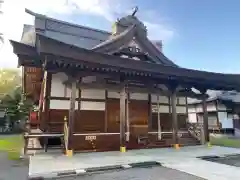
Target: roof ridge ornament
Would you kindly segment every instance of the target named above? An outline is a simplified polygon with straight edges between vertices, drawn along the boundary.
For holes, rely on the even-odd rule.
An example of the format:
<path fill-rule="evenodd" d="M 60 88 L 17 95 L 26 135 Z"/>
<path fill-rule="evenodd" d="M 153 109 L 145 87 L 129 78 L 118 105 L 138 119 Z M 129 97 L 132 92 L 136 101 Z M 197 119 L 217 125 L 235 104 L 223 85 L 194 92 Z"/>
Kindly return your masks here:
<path fill-rule="evenodd" d="M 138 11 L 138 6 L 136 6 L 133 10 L 133 12 L 131 16 L 135 16 L 135 15 Z"/>

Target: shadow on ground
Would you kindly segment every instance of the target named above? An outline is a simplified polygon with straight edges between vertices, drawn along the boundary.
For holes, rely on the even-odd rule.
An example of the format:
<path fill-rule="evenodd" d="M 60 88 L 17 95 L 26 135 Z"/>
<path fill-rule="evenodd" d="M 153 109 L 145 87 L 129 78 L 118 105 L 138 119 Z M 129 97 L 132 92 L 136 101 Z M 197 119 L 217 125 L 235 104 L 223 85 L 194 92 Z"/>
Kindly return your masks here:
<path fill-rule="evenodd" d="M 224 157 L 214 156 L 204 157 L 200 157 L 201 159 L 213 162 L 215 162 L 228 165 L 233 166 L 240 167 L 240 154 L 235 154 L 237 155 L 228 155 Z"/>
<path fill-rule="evenodd" d="M 158 166 L 160 167 L 142 168 L 133 168 L 125 170 L 114 171 L 110 171 L 97 173 L 82 175 L 73 177 L 57 178 L 54 180 L 203 180 L 205 179 L 201 178 L 182 172 L 168 168 L 162 167 Z"/>

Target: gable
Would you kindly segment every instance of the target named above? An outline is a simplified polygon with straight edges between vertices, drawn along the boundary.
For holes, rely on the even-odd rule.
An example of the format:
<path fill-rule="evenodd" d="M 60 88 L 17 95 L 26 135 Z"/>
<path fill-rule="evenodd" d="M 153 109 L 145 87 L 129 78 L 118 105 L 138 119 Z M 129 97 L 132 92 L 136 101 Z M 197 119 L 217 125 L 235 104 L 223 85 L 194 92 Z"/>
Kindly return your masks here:
<path fill-rule="evenodd" d="M 130 54 L 136 53 L 139 55 L 139 49 L 141 53 L 145 60 L 145 55 L 149 61 L 159 64 L 167 65 L 176 67 L 177 65 L 175 64 L 164 55 L 161 51 L 162 50 L 158 48 L 148 39 L 147 34 L 147 30 L 143 23 L 139 21 L 136 17 L 128 16 L 121 19 L 116 23 L 115 24 L 115 30 L 113 34 L 105 42 L 101 43 L 93 48 L 91 49 L 97 52 L 109 54 L 114 55 L 118 54 L 117 55 L 121 54 L 122 49 L 126 49 L 127 48 L 135 50 L 137 50 L 138 52 L 134 51 Z"/>

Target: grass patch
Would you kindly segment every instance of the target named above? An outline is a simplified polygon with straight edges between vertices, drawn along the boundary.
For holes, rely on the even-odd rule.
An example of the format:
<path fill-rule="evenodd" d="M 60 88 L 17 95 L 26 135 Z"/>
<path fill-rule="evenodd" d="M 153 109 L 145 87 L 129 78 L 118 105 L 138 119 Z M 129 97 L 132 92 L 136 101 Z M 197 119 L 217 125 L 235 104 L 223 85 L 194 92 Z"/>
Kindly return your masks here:
<path fill-rule="evenodd" d="M 21 150 L 23 147 L 23 139 L 22 135 L 8 135 L 4 136 L 1 136 L 0 139 L 0 151 L 7 152 L 8 154 L 8 158 L 12 160 L 16 160 L 19 159 Z"/>
<path fill-rule="evenodd" d="M 215 138 L 217 137 L 212 137 L 211 136 L 210 141 L 212 145 L 222 146 L 229 147 L 240 148 L 240 139 L 231 139 L 227 137 L 221 137 Z"/>

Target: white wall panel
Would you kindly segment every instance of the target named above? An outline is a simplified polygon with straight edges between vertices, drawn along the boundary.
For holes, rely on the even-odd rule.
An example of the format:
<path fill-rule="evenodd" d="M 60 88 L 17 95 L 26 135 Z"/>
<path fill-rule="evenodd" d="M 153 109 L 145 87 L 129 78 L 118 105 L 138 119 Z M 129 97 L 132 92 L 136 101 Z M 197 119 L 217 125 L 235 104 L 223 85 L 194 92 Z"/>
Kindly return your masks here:
<path fill-rule="evenodd" d="M 130 99 L 135 100 L 148 100 L 148 94 L 144 93 L 130 93 Z"/>
<path fill-rule="evenodd" d="M 193 123 L 197 123 L 197 118 L 196 113 L 190 113 L 192 114 L 188 114 L 188 118 L 189 122 Z"/>
<path fill-rule="evenodd" d="M 64 73 L 57 73 L 52 75 L 51 90 L 51 96 L 58 97 L 71 97 L 71 88 L 69 87 L 66 88 L 66 95 L 65 92 L 65 85 L 62 83 L 68 79 L 67 75 Z M 78 96 L 78 88 L 76 91 L 76 99 Z"/>
<path fill-rule="evenodd" d="M 177 113 L 180 114 L 186 114 L 187 111 L 186 106 L 177 106 L 176 109 Z"/>
<path fill-rule="evenodd" d="M 196 112 L 202 112 L 202 104 L 198 104 L 197 106 L 196 104 Z"/>
<path fill-rule="evenodd" d="M 218 110 L 222 110 L 225 111 L 227 109 L 225 105 L 221 104 L 218 104 Z"/>
<path fill-rule="evenodd" d="M 162 113 L 169 113 L 169 106 L 160 105 L 159 108 L 159 112 Z M 156 112 L 154 113 L 158 112 L 157 105 L 152 105 L 152 112 Z"/>
<path fill-rule="evenodd" d="M 168 104 L 169 102 L 169 100 L 167 96 L 159 96 L 159 101 L 160 103 L 164 103 Z M 156 94 L 152 94 L 151 97 L 153 99 L 151 99 L 153 103 L 157 103 L 157 95 Z"/>
<path fill-rule="evenodd" d="M 227 112 L 218 112 L 219 121 L 221 122 L 222 126 L 222 128 L 233 128 L 233 119 L 231 119 L 231 116 L 227 116 Z"/>
<path fill-rule="evenodd" d="M 82 98 L 97 99 L 105 99 L 105 90 L 93 89 L 82 89 L 81 92 L 81 96 Z"/>
<path fill-rule="evenodd" d="M 216 111 L 216 108 L 215 103 L 208 103 L 207 106 L 207 111 L 209 112 Z M 203 112 L 202 105 L 203 104 L 200 104 L 196 105 L 196 112 Z"/>
<path fill-rule="evenodd" d="M 209 129 L 216 128 L 217 124 L 217 114 L 211 114 L 213 115 L 208 115 L 208 121 Z M 196 115 L 198 116 L 198 122 L 202 124 L 203 122 L 203 115 L 201 114 Z"/>
<path fill-rule="evenodd" d="M 120 93 L 118 92 L 108 91 L 108 97 L 111 98 L 118 98 L 119 100 L 120 96 Z"/>
<path fill-rule="evenodd" d="M 209 115 L 208 118 L 208 124 L 210 127 L 213 126 L 217 126 L 217 115 Z"/>
<path fill-rule="evenodd" d="M 207 111 L 210 111 L 208 112 L 212 111 L 216 111 L 216 106 L 214 102 L 210 103 L 208 103 L 207 106 Z"/>
<path fill-rule="evenodd" d="M 67 80 L 67 75 L 63 73 L 57 73 L 52 75 L 51 90 L 51 96 L 60 97 L 64 97 L 64 93 L 65 85 L 64 87 L 63 82 Z"/>
<path fill-rule="evenodd" d="M 104 111 L 105 109 L 105 102 L 95 102 L 85 101 L 81 101 L 81 110 L 93 110 Z"/>
<path fill-rule="evenodd" d="M 70 109 L 70 100 L 50 100 L 50 109 L 62 109 L 62 110 L 66 109 L 66 110 Z M 75 109 L 78 109 L 78 103 L 79 102 L 75 101 Z"/>
<path fill-rule="evenodd" d="M 191 113 L 195 113 L 196 111 L 196 110 L 195 106 L 188 106 L 188 112 Z"/>
<path fill-rule="evenodd" d="M 178 103 L 184 105 L 186 104 L 186 98 L 184 97 L 178 97 Z"/>

